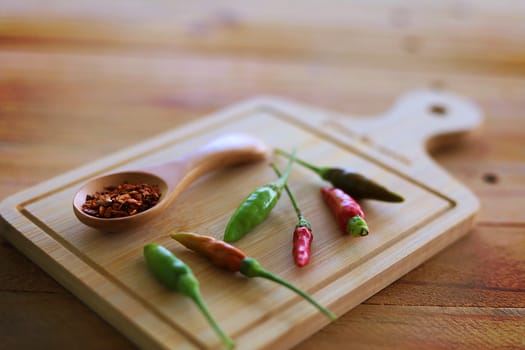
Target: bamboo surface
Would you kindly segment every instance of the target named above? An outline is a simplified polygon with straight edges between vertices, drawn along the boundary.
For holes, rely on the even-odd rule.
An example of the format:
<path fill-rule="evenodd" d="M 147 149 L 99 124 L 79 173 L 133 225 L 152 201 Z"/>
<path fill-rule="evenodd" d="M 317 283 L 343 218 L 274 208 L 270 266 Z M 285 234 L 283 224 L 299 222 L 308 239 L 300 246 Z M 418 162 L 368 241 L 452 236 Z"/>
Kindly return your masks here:
<path fill-rule="evenodd" d="M 434 149 L 431 155 L 450 173 L 473 190 L 482 202 L 475 230 L 296 347 L 300 349 L 359 348 L 525 348 L 525 213 L 525 159 L 523 110 L 525 98 L 525 8 L 521 1 L 498 2 L 488 1 L 398 1 L 333 3 L 325 1 L 294 2 L 222 3 L 193 2 L 189 4 L 164 1 L 152 3 L 50 1 L 44 5 L 36 1 L 0 2 L 0 198 L 4 198 L 32 185 L 238 101 L 260 94 L 272 94 L 347 114 L 367 116 L 383 112 L 403 92 L 422 87 L 450 91 L 470 97 L 478 103 L 485 115 L 484 127 L 455 144 Z M 42 348 L 129 349 L 135 346 L 5 241 L 0 244 L 0 348 Z"/>

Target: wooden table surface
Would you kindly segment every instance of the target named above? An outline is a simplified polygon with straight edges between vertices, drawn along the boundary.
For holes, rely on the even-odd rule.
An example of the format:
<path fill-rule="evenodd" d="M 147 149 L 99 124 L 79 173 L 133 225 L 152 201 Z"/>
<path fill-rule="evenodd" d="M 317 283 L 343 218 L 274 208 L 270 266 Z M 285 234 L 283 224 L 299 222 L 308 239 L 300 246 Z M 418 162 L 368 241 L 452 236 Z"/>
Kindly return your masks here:
<path fill-rule="evenodd" d="M 479 196 L 482 206 L 476 226 L 471 233 L 297 346 L 297 349 L 447 349 L 451 348 L 502 349 L 525 349 L 525 2 L 521 1 L 339 1 L 179 2 L 172 0 L 142 1 L 0 1 L 0 199 L 68 170 L 249 97 L 270 94 L 353 115 L 369 116 L 384 111 L 401 93 L 418 88 L 442 89 L 464 95 L 478 103 L 485 115 L 484 125 L 459 143 L 431 151 L 436 161 Z M 4 240 L 0 239 L 0 349 L 131 349 L 135 346 Z"/>

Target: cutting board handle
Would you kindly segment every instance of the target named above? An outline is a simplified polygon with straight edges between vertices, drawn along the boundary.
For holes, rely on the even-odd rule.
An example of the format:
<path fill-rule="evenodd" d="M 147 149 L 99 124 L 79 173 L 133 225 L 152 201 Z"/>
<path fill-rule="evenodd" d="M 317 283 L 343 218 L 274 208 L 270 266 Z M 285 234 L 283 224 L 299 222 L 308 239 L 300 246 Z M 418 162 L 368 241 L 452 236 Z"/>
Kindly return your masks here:
<path fill-rule="evenodd" d="M 427 150 L 445 141 L 449 142 L 455 140 L 466 132 L 472 130 L 480 124 L 482 117 L 481 111 L 475 104 L 462 97 L 447 92 L 427 90 L 420 90 L 405 94 L 398 99 L 390 110 L 374 118 L 360 118 L 344 122 L 359 135 L 362 140 L 389 151 L 393 155 L 409 165 L 419 164 L 422 159 L 428 159 Z"/>

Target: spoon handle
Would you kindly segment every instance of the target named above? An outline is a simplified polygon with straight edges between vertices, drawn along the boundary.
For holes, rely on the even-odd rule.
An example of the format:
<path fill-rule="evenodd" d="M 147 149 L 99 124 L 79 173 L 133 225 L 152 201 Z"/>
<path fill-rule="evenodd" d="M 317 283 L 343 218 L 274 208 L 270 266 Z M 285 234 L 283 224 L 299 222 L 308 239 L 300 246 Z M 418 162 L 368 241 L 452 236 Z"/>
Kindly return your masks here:
<path fill-rule="evenodd" d="M 204 173 L 225 166 L 260 160 L 264 159 L 269 153 L 268 147 L 259 139 L 245 134 L 229 134 L 213 140 L 190 154 L 189 154 L 180 159 L 185 162 L 188 170 Z"/>
<path fill-rule="evenodd" d="M 148 169 L 148 171 L 156 174 L 165 179 L 171 191 L 170 197 L 174 198 L 186 187 L 199 177 L 209 172 L 222 167 L 249 162 L 262 160 L 266 158 L 269 152 L 269 148 L 261 140 L 249 135 L 243 134 L 229 134 L 213 140 L 194 151 L 174 161 L 155 167 Z"/>

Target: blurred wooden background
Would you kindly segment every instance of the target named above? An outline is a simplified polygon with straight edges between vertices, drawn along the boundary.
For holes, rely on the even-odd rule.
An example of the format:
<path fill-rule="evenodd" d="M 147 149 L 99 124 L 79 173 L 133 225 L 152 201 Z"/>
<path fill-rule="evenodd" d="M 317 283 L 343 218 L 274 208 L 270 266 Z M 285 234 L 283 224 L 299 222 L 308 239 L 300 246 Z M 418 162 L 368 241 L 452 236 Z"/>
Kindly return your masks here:
<path fill-rule="evenodd" d="M 384 111 L 401 93 L 418 88 L 444 89 L 469 97 L 479 104 L 486 116 L 483 127 L 452 147 L 433 150 L 435 160 L 476 193 L 483 203 L 478 222 L 473 232 L 296 347 L 298 350 L 353 348 L 380 349 L 525 348 L 525 1 L 412 0 L 370 1 L 167 1 L 132 1 L 0 0 L 0 199 L 80 165 L 241 100 L 261 94 L 270 94 L 353 115 L 371 115 Z M 4 240 L 0 240 L 0 349 L 132 349 L 132 344 Z"/>

